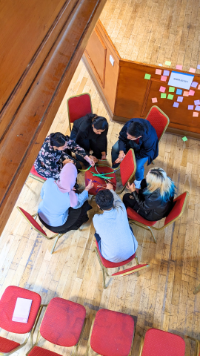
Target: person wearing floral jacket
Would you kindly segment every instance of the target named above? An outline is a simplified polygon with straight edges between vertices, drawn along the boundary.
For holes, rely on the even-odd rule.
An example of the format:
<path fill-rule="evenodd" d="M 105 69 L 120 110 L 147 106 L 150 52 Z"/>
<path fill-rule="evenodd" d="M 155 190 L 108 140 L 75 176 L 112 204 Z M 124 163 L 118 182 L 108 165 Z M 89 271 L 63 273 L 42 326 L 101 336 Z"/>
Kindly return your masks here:
<path fill-rule="evenodd" d="M 62 168 L 65 164 L 70 162 L 75 163 L 75 161 L 67 152 L 67 150 L 71 151 L 82 156 L 90 165 L 94 166 L 94 162 L 91 158 L 87 156 L 87 154 L 83 148 L 82 148 L 67 136 L 66 136 L 59 132 L 51 134 L 47 136 L 37 157 L 34 166 L 37 172 L 42 176 L 46 178 L 51 178 L 58 179 Z"/>

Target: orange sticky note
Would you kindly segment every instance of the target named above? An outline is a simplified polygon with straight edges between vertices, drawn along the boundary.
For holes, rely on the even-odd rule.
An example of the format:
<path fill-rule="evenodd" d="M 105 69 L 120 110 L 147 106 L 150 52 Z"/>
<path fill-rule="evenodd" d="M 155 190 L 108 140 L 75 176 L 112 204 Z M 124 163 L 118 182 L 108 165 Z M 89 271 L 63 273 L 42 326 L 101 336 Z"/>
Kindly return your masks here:
<path fill-rule="evenodd" d="M 188 91 L 184 91 L 183 94 L 183 96 L 189 96 L 189 92 Z"/>
<path fill-rule="evenodd" d="M 199 113 L 197 112 L 193 112 L 193 117 L 198 117 L 199 115 Z"/>

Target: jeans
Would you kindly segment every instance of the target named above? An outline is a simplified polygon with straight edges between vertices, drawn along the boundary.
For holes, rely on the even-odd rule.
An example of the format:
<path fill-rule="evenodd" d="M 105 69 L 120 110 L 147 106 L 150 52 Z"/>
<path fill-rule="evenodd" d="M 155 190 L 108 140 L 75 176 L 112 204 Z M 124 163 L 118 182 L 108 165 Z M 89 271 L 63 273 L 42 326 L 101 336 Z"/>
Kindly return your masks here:
<path fill-rule="evenodd" d="M 99 247 L 100 252 L 101 250 L 101 237 L 99 236 L 100 235 L 95 232 L 94 236 L 95 236 L 97 242 Z"/>
<path fill-rule="evenodd" d="M 135 179 L 139 181 L 141 181 L 144 177 L 144 164 L 147 162 L 148 158 L 149 157 L 144 157 L 142 158 L 136 159 L 136 164 L 137 166 L 135 175 Z M 118 158 L 119 152 L 119 141 L 117 141 L 112 148 L 111 157 L 112 155 L 112 162 L 114 163 L 117 158 Z M 120 164 L 113 164 L 112 167 L 115 168 Z M 126 155 L 127 151 L 127 149 L 125 153 Z"/>

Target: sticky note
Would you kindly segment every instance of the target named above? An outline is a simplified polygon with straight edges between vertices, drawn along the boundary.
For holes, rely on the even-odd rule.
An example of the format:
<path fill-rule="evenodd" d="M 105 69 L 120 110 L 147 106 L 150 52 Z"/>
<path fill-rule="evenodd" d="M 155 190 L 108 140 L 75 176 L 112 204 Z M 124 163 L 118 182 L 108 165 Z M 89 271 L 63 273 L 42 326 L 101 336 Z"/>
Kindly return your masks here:
<path fill-rule="evenodd" d="M 189 90 L 189 96 L 194 96 L 195 92 L 194 90 Z"/>
<path fill-rule="evenodd" d="M 155 72 L 155 74 L 160 75 L 162 74 L 162 70 L 158 69 L 156 69 Z"/>
<path fill-rule="evenodd" d="M 184 137 L 182 137 L 182 139 L 184 142 L 188 140 L 186 136 Z"/>
<path fill-rule="evenodd" d="M 198 64 L 197 67 L 197 69 L 200 69 L 200 64 Z"/>
<path fill-rule="evenodd" d="M 182 70 L 182 65 L 176 65 L 176 69 L 181 70 Z"/>
<path fill-rule="evenodd" d="M 183 101 L 183 97 L 181 96 L 180 95 L 177 99 L 178 102 L 182 102 Z"/>
<path fill-rule="evenodd" d="M 165 65 L 170 66 L 171 65 L 171 61 L 165 61 Z"/>
<path fill-rule="evenodd" d="M 165 76 L 169 76 L 170 72 L 168 70 L 164 70 L 163 75 Z"/>
<path fill-rule="evenodd" d="M 183 94 L 183 96 L 189 96 L 189 92 L 188 91 L 184 91 Z"/>
<path fill-rule="evenodd" d="M 177 95 L 182 95 L 182 90 L 181 89 L 177 89 L 176 92 Z"/>
<path fill-rule="evenodd" d="M 165 93 L 161 93 L 161 98 L 166 98 L 167 96 L 167 94 Z"/>
<path fill-rule="evenodd" d="M 161 76 L 161 81 L 166 81 L 167 79 L 167 77 L 165 76 Z"/>
<path fill-rule="evenodd" d="M 198 84 L 198 82 L 193 81 L 191 85 L 191 87 L 196 88 Z"/>
<path fill-rule="evenodd" d="M 194 105 L 188 105 L 188 110 L 193 110 L 194 109 Z"/>
<path fill-rule="evenodd" d="M 199 84 L 197 89 L 200 90 L 200 84 Z"/>
<path fill-rule="evenodd" d="M 152 103 L 156 103 L 157 102 L 157 98 L 152 98 Z"/>
<path fill-rule="evenodd" d="M 179 107 L 179 103 L 175 102 L 173 103 L 173 107 L 179 108 L 177 107 Z"/>
<path fill-rule="evenodd" d="M 162 64 L 157 64 L 160 66 L 162 66 Z"/>
<path fill-rule="evenodd" d="M 168 94 L 167 99 L 172 100 L 173 100 L 174 95 Z"/>
<path fill-rule="evenodd" d="M 194 68 L 190 68 L 189 71 L 191 73 L 195 73 L 196 71 L 196 69 Z"/>
<path fill-rule="evenodd" d="M 161 86 L 159 90 L 160 92 L 164 93 L 166 89 L 166 87 Z"/>
<path fill-rule="evenodd" d="M 175 91 L 175 87 L 169 87 L 169 92 L 174 92 Z"/>
<path fill-rule="evenodd" d="M 200 105 L 200 100 L 194 100 L 194 104 L 197 106 Z"/>
<path fill-rule="evenodd" d="M 193 112 L 193 117 L 198 117 L 199 115 L 199 113 L 197 112 Z"/>
<path fill-rule="evenodd" d="M 150 80 L 151 76 L 151 75 L 146 73 L 144 77 L 144 79 Z"/>
<path fill-rule="evenodd" d="M 200 111 L 200 106 L 196 106 L 195 109 L 196 111 Z"/>

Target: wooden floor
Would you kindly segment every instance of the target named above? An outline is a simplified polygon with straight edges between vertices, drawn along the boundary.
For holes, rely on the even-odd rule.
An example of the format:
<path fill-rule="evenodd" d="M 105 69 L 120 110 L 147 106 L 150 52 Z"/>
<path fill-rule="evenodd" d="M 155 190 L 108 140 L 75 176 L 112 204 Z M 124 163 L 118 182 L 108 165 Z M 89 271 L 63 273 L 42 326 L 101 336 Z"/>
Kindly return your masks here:
<path fill-rule="evenodd" d="M 43 303 L 48 303 L 53 297 L 57 296 L 79 302 L 86 307 L 88 318 L 78 355 L 84 355 L 92 319 L 99 308 L 106 308 L 137 316 L 137 323 L 132 356 L 137 356 L 141 338 L 149 327 L 153 327 L 190 337 L 200 339 L 200 293 L 194 296 L 192 291 L 200 282 L 200 241 L 199 237 L 200 215 L 200 142 L 190 138 L 186 143 L 178 136 L 165 134 L 159 146 L 159 156 L 156 160 L 156 166 L 162 167 L 175 182 L 178 195 L 188 189 L 190 194 L 189 203 L 183 216 L 175 224 L 156 234 L 158 244 L 154 243 L 149 233 L 141 228 L 132 227 L 139 244 L 138 255 L 140 262 L 150 263 L 150 269 L 141 272 L 140 276 L 133 275 L 113 280 L 105 291 L 102 287 L 102 274 L 96 257 L 93 252 L 94 242 L 94 229 L 92 224 L 88 230 L 68 233 L 60 241 L 54 254 L 50 254 L 52 243 L 43 238 L 31 229 L 15 207 L 1 237 L 0 244 L 0 296 L 8 285 L 17 285 L 41 293 Z M 199 40 L 198 30 L 199 22 L 198 1 L 160 1 L 146 0 L 136 1 L 108 0 L 101 18 L 112 38 L 119 43 L 121 52 L 127 58 L 154 63 L 171 59 L 192 65 L 192 57 Z M 50 132 L 60 131 L 67 132 L 68 126 L 66 104 L 67 97 L 84 92 L 91 92 L 93 112 L 110 119 L 82 62 L 80 62 L 54 121 Z M 40 199 L 41 183 L 28 178 L 16 204 L 26 209 L 31 213 L 36 212 Z M 108 155 L 117 138 L 121 125 L 110 121 L 108 136 L 109 140 Z M 49 342 L 40 343 L 44 346 L 63 355 L 70 355 L 72 350 L 52 346 Z M 186 356 L 194 356 L 195 343 L 192 339 L 186 338 Z M 158 23 L 168 26 L 168 32 L 159 31 L 153 41 L 153 30 Z M 29 349 L 29 345 L 15 354 L 22 356 Z M 177 32 L 173 28 L 176 22 L 173 16 L 179 16 Z M 7 336 L 6 331 L 1 331 L 1 336 Z M 94 209 L 92 215 L 98 210 L 93 202 Z M 149 22 L 143 20 L 144 15 L 149 18 Z M 79 182 L 83 182 L 83 176 L 79 176 Z M 169 44 L 173 44 L 174 54 Z M 22 340 L 21 335 L 14 340 Z M 140 30 L 138 23 L 140 17 L 141 23 Z M 119 35 L 118 26 L 123 35 Z M 145 45 L 147 50 L 142 54 Z M 180 39 L 177 43 L 177 33 Z M 162 50 L 161 43 L 165 44 Z"/>

